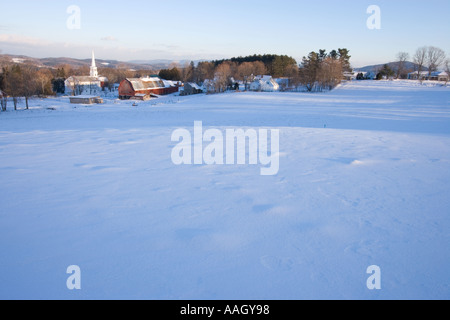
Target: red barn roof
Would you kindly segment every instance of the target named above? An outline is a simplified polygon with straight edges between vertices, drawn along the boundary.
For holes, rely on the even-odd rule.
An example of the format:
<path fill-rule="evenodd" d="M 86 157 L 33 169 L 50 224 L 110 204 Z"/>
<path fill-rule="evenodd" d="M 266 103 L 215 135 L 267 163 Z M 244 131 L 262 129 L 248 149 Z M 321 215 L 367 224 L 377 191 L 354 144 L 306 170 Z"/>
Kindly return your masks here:
<path fill-rule="evenodd" d="M 178 91 L 178 87 L 168 86 L 165 85 L 164 81 L 157 77 L 147 77 L 145 78 L 128 78 L 124 80 L 120 83 L 119 90 L 119 97 L 122 99 L 126 99 L 132 97 L 134 97 L 138 94 L 152 95 L 150 94 L 158 95 L 163 95 L 173 93 Z"/>

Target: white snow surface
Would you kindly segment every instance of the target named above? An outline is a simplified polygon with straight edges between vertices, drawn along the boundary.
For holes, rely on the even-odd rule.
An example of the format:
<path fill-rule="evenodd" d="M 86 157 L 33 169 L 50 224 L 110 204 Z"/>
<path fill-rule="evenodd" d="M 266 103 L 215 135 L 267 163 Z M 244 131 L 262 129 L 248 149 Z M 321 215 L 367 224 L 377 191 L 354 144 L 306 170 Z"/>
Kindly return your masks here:
<path fill-rule="evenodd" d="M 0 299 L 239 299 L 289 299 L 449 299 L 450 293 L 450 88 L 404 81 L 346 82 L 332 92 L 316 94 L 300 93 L 237 93 L 180 97 L 168 96 L 131 106 L 132 102 L 105 99 L 105 104 L 90 106 L 70 105 L 68 97 L 30 101 L 31 110 L 0 112 Z M 192 129 L 195 121 L 203 121 L 204 128 L 268 128 L 280 130 L 280 170 L 277 176 L 260 176 L 260 166 L 245 165 L 211 166 L 175 166 L 171 160 L 171 133 L 178 128 Z M 68 290 L 66 268 L 77 264 L 81 269 L 81 290 Z M 369 290 L 366 285 L 370 265 L 381 267 L 381 290 Z"/>

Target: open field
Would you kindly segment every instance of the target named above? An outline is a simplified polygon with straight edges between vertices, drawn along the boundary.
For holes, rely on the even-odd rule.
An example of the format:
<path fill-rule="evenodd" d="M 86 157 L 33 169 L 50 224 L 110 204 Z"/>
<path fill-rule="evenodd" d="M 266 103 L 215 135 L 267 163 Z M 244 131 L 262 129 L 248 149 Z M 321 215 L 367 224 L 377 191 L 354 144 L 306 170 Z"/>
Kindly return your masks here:
<path fill-rule="evenodd" d="M 105 105 L 71 106 L 66 97 L 32 101 L 32 110 L 0 113 L 0 299 L 409 299 L 449 299 L 450 293 L 450 87 L 423 86 L 407 81 L 347 82 L 332 92 L 316 94 L 298 93 L 237 93 L 183 97 L 169 96 L 131 106 L 131 101 L 106 100 Z M 280 130 L 280 169 L 276 176 L 261 176 L 257 165 L 173 165 L 171 133 L 178 128 L 193 129 L 194 121 L 202 121 L 205 128 L 268 128 Z M 82 269 L 82 290 L 74 292 L 66 288 L 66 267 L 77 264 Z M 367 290 L 367 266 L 379 265 L 382 272 L 382 290 Z"/>

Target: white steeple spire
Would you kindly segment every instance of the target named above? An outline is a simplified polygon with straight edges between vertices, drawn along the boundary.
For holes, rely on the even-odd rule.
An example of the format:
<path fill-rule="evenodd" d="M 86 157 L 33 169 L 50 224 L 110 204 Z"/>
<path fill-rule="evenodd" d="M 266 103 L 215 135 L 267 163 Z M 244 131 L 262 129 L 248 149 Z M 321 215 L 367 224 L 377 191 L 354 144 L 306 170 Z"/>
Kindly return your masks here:
<path fill-rule="evenodd" d="M 98 69 L 97 69 L 95 60 L 94 51 L 92 51 L 92 64 L 90 70 L 90 76 L 96 78 L 98 78 Z"/>

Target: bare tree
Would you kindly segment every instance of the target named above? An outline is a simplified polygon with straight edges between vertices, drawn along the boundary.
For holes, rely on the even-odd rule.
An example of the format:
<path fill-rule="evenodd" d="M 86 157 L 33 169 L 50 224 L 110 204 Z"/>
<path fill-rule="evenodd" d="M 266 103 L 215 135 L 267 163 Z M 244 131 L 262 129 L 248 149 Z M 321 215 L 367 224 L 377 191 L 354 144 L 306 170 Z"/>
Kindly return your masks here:
<path fill-rule="evenodd" d="M 444 66 L 445 64 L 445 71 L 447 75 L 446 80 L 446 85 L 450 80 L 450 57 L 445 61 Z"/>
<path fill-rule="evenodd" d="M 6 111 L 7 107 L 7 97 L 6 93 L 5 93 L 0 90 L 0 107 L 1 105 L 0 111 Z"/>
<path fill-rule="evenodd" d="M 425 65 L 427 56 L 428 48 L 426 47 L 422 47 L 417 49 L 413 57 L 413 61 L 416 65 L 418 74 L 418 80 L 422 80 L 421 76 L 421 72 L 422 72 Z"/>
<path fill-rule="evenodd" d="M 7 97 L 5 93 L 4 95 L 0 97 L 1 112 L 2 111 L 6 111 L 7 109 Z"/>
<path fill-rule="evenodd" d="M 406 52 L 399 52 L 397 55 L 398 66 L 397 71 L 397 77 L 398 79 L 403 78 L 405 78 L 405 65 L 409 58 L 409 54 Z"/>
<path fill-rule="evenodd" d="M 185 82 L 191 82 L 195 81 L 195 66 L 194 62 L 190 62 L 192 63 L 185 63 L 184 67 L 181 72 L 182 80 Z"/>
<path fill-rule="evenodd" d="M 22 69 L 19 65 L 13 65 L 9 73 L 7 78 L 6 85 L 7 94 L 12 97 L 14 106 L 14 110 L 17 110 L 17 107 L 19 99 L 22 95 L 23 91 L 23 85 L 24 85 Z"/>
<path fill-rule="evenodd" d="M 257 61 L 253 62 L 253 73 L 255 76 L 258 75 L 265 75 L 267 72 L 268 71 L 264 63 L 260 61 Z"/>
<path fill-rule="evenodd" d="M 7 84 L 7 80 L 8 72 L 9 72 L 8 67 L 2 67 L 2 71 L 0 74 L 0 88 L 1 89 L 5 90 L 6 84 Z M 0 99 L 1 108 L 0 111 L 6 111 L 7 105 L 7 96 L 6 92 L 2 92 L 0 89 Z"/>
<path fill-rule="evenodd" d="M 244 82 L 246 90 L 248 90 L 249 83 L 252 82 L 257 75 L 264 75 L 267 71 L 267 70 L 263 62 L 259 61 L 254 61 L 256 62 L 244 62 L 238 66 L 236 74 L 236 78 Z"/>
<path fill-rule="evenodd" d="M 21 89 L 19 93 L 25 98 L 26 108 L 28 111 L 29 107 L 29 99 L 36 94 L 38 90 L 37 73 L 36 69 L 33 66 L 29 65 L 24 65 L 22 68 L 22 82 Z"/>
<path fill-rule="evenodd" d="M 429 75 L 431 77 L 431 73 L 437 71 L 440 65 L 444 62 L 446 57 L 445 52 L 441 49 L 436 47 L 430 46 L 427 51 L 426 62 L 428 67 Z"/>
<path fill-rule="evenodd" d="M 51 86 L 52 74 L 50 70 L 46 69 L 41 69 L 36 72 L 35 76 L 36 88 L 37 93 L 41 95 L 48 95 L 52 93 Z"/>
<path fill-rule="evenodd" d="M 330 57 L 326 57 L 320 64 L 317 78 L 319 87 L 322 89 L 324 88 L 330 90 L 331 90 L 337 86 L 342 81 L 343 75 L 343 66 L 341 61 L 337 59 Z"/>
<path fill-rule="evenodd" d="M 339 49 L 339 54 L 335 49 L 328 55 L 325 50 L 319 50 L 319 52 L 311 52 L 307 57 L 303 57 L 302 65 L 299 71 L 299 83 L 305 86 L 306 90 L 310 92 L 314 91 L 331 90 L 341 83 L 345 71 L 349 69 L 350 64 L 348 50 L 344 49 Z"/>
<path fill-rule="evenodd" d="M 318 53 L 312 51 L 307 57 L 303 57 L 302 66 L 299 71 L 300 81 L 301 84 L 304 85 L 307 91 L 310 92 L 317 90 L 317 80 L 320 68 L 320 62 Z"/>
<path fill-rule="evenodd" d="M 237 79 L 243 81 L 243 82 L 245 86 L 245 91 L 246 89 L 247 91 L 249 82 L 253 81 L 254 74 L 253 71 L 253 63 L 251 62 L 245 62 L 241 64 L 240 64 L 237 70 Z"/>
<path fill-rule="evenodd" d="M 232 70 L 230 64 L 231 63 L 225 62 L 221 64 L 216 68 L 215 77 L 215 91 L 217 92 L 221 92 L 225 91 L 230 82 L 230 79 L 232 75 Z"/>
<path fill-rule="evenodd" d="M 214 63 L 210 62 L 199 62 L 197 67 L 198 71 L 198 80 L 203 83 L 206 79 L 213 79 L 214 77 L 214 70 L 215 68 Z"/>

